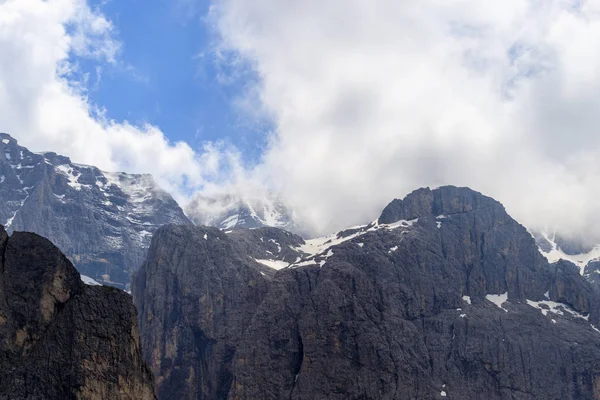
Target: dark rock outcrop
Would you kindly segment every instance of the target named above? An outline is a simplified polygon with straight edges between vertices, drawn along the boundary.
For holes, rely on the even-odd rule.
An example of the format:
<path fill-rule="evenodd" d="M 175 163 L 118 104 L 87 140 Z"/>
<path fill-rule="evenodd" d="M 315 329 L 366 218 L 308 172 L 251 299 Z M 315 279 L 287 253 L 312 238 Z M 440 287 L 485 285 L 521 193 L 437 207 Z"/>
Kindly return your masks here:
<path fill-rule="evenodd" d="M 580 235 L 575 235 L 565 236 L 557 234 L 554 238 L 558 248 L 562 250 L 565 254 L 570 255 L 576 255 L 590 253 L 588 252 L 592 251 L 595 245 L 594 243 L 589 243 L 589 238 L 586 238 Z"/>
<path fill-rule="evenodd" d="M 191 381 L 223 378 L 218 393 L 197 391 L 189 399 L 442 399 L 600 399 L 600 295 L 570 262 L 548 263 L 525 228 L 512 219 L 497 201 L 466 188 L 444 187 L 435 190 L 421 189 L 388 205 L 376 223 L 305 243 L 291 244 L 289 259 L 300 252 L 300 258 L 257 285 L 256 265 L 248 259 L 249 246 L 243 251 L 222 233 L 215 248 L 212 243 L 202 244 L 203 227 L 194 235 L 174 226 L 155 236 L 147 262 L 136 278 L 136 301 L 143 313 L 141 317 L 160 325 L 165 321 L 177 326 L 229 326 L 235 324 L 234 334 L 214 334 L 215 342 L 226 341 L 229 357 L 210 357 L 192 341 L 178 340 L 176 348 L 168 341 L 181 330 L 163 331 L 149 324 L 141 327 L 147 357 L 168 372 L 174 362 L 173 354 L 196 354 L 196 360 L 205 360 L 204 370 L 197 367 L 182 374 Z M 227 298 L 246 296 L 251 291 L 253 300 L 235 303 L 236 310 L 218 306 Z M 199 277 L 233 275 L 235 280 L 214 279 L 212 285 L 195 281 Z M 190 367 L 183 361 L 177 362 L 179 371 Z M 169 394 L 159 391 L 159 398 L 167 399 Z"/>
<path fill-rule="evenodd" d="M 597 261 L 592 261 L 588 263 L 584 270 L 584 275 L 591 283 L 597 285 L 600 289 L 600 260 L 595 260 Z"/>
<path fill-rule="evenodd" d="M 143 361 L 138 334 L 137 315 L 130 296 L 115 288 L 98 286 L 87 286 L 81 282 L 79 274 L 67 258 L 51 243 L 35 234 L 15 232 L 11 237 L 0 227 L 0 385 L 0 399 L 47 399 L 52 400 L 91 399 L 154 399 L 152 374 Z"/>
<path fill-rule="evenodd" d="M 16 231 L 34 232 L 50 240 L 65 253 L 81 273 L 90 277 L 101 283 L 126 289 L 130 281 L 130 274 L 143 263 L 153 232 L 161 226 L 168 223 L 191 224 L 175 200 L 167 193 L 158 187 L 150 175 L 140 175 L 104 172 L 95 167 L 72 163 L 69 158 L 52 153 L 32 153 L 7 134 L 0 134 L 0 220 L 9 232 Z"/>
<path fill-rule="evenodd" d="M 268 292 L 268 283 L 275 271 L 255 260 L 274 258 L 296 260 L 299 254 L 289 247 L 303 242 L 301 238 L 281 230 L 270 228 L 251 230 L 236 230 L 227 234 L 216 228 L 184 226 L 166 226 L 159 229 L 153 238 L 147 261 L 134 276 L 132 291 L 139 311 L 143 346 L 146 359 L 152 367 L 156 377 L 157 391 L 159 399 L 223 399 L 227 397 L 233 376 L 231 368 L 237 345 L 256 310 Z"/>
<path fill-rule="evenodd" d="M 598 295 L 578 273 L 575 266 L 565 262 L 550 266 L 537 250 L 534 240 L 523 227 L 510 218 L 499 203 L 467 189 L 446 187 L 431 191 L 425 188 L 390 204 L 379 219 L 379 224 L 395 224 L 400 220 L 417 220 L 409 227 L 366 227 L 364 233 L 335 247 L 325 264 L 286 269 L 277 274 L 269 294 L 256 313 L 237 350 L 230 399 L 414 399 L 434 399 L 443 397 L 461 399 L 592 399 L 600 397 L 600 333 L 594 328 L 600 317 Z M 554 303 L 562 303 L 557 312 L 550 311 Z"/>

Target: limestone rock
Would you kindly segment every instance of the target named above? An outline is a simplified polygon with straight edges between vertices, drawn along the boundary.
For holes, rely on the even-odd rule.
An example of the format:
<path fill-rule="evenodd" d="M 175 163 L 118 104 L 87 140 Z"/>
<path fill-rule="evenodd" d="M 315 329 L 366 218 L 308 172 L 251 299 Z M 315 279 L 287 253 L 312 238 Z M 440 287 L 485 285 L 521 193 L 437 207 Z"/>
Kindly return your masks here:
<path fill-rule="evenodd" d="M 118 289 L 100 286 L 89 286 L 81 282 L 79 274 L 67 258 L 51 243 L 35 234 L 15 232 L 11 237 L 0 227 L 0 251 L 2 255 L 0 263 L 0 399 L 12 400 L 63 399 L 100 399 L 148 400 L 155 399 L 152 373 L 143 361 L 138 332 L 137 314 L 130 296 Z"/>

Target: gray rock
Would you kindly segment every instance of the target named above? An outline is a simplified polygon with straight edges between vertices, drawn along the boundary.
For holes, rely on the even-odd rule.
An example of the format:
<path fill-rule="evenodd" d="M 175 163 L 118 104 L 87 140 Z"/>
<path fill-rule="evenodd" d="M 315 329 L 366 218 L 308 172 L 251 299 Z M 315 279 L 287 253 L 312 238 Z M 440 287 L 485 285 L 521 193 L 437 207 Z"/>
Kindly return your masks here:
<path fill-rule="evenodd" d="M 289 258 L 301 257 L 271 277 L 257 273 L 257 265 L 248 258 L 266 257 L 250 231 L 241 240 L 201 228 L 166 228 L 155 236 L 146 263 L 135 278 L 134 297 L 147 323 L 140 328 L 147 358 L 166 382 L 175 370 L 185 371 L 176 382 L 181 388 L 197 380 L 202 390 L 179 392 L 177 398 L 220 399 L 461 399 L 592 399 L 600 397 L 600 299 L 597 291 L 568 261 L 549 265 L 527 230 L 511 218 L 499 202 L 466 188 L 444 187 L 435 190 L 421 189 L 387 206 L 376 223 L 305 243 L 291 241 Z M 210 347 L 200 346 L 190 340 L 172 339 L 197 326 L 210 333 Z M 251 296 L 252 301 L 230 301 L 221 306 L 218 300 Z M 219 355 L 205 349 L 228 348 L 227 357 Z M 160 399 L 172 398 L 172 392 L 158 390 Z M 203 243 L 203 232 L 220 239 Z M 171 329 L 161 330 L 166 323 Z"/>
<path fill-rule="evenodd" d="M 600 261 L 592 261 L 586 265 L 584 272 L 584 275 L 592 284 L 597 285 L 600 287 Z"/>
<path fill-rule="evenodd" d="M 553 243 L 550 242 L 544 235 L 537 231 L 533 231 L 532 235 L 536 241 L 537 244 L 541 251 L 545 253 L 548 253 L 553 250 Z"/>
<path fill-rule="evenodd" d="M 143 361 L 138 333 L 137 315 L 130 296 L 115 288 L 84 285 L 74 267 L 60 251 L 48 241 L 34 234 L 15 232 L 10 238 L 0 226 L 0 251 L 2 255 L 0 263 L 0 399 L 12 400 L 121 399 L 125 400 L 154 399 L 152 374 Z"/>
<path fill-rule="evenodd" d="M 153 232 L 161 226 L 168 223 L 191 224 L 179 206 L 171 196 L 157 186 L 151 176 L 103 172 L 95 167 L 75 164 L 68 158 L 52 153 L 36 154 L 19 145 L 13 138 L 6 134 L 0 134 L 0 223 L 4 223 L 8 231 L 24 231 L 35 232 L 51 240 L 68 256 L 82 274 L 89 276 L 101 283 L 125 289 L 129 286 L 131 272 L 143 263 Z"/>
<path fill-rule="evenodd" d="M 169 225 L 160 228 L 153 238 L 147 261 L 134 276 L 132 291 L 139 311 L 144 354 L 156 377 L 157 393 L 160 399 L 226 399 L 233 377 L 231 368 L 237 345 L 256 310 L 268 292 L 268 283 L 276 271 L 254 260 L 261 259 L 295 260 L 300 255 L 289 247 L 303 243 L 302 238 L 274 228 L 250 230 L 240 229 L 227 234 L 217 228 Z"/>
<path fill-rule="evenodd" d="M 565 254 L 570 255 L 586 254 L 593 250 L 595 244 L 589 243 L 589 239 L 584 237 L 580 235 L 564 235 L 556 234 L 555 241 L 557 245 Z"/>

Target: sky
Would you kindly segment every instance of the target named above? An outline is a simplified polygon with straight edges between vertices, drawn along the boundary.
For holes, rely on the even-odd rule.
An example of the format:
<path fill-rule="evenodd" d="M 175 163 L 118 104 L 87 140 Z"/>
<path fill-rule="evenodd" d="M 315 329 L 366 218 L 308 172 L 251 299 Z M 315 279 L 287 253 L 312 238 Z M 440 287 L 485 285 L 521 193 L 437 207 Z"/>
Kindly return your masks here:
<path fill-rule="evenodd" d="M 103 169 L 150 173 L 184 205 L 197 195 L 259 196 L 276 191 L 313 233 L 325 233 L 374 219 L 387 203 L 419 187 L 449 184 L 469 186 L 501 201 L 512 216 L 532 229 L 558 226 L 560 230 L 600 235 L 600 112 L 600 0 L 420 0 L 311 0 L 295 1 L 237 0 L 126 0 L 0 0 L 0 131 L 8 132 L 34 151 L 51 150 Z"/>

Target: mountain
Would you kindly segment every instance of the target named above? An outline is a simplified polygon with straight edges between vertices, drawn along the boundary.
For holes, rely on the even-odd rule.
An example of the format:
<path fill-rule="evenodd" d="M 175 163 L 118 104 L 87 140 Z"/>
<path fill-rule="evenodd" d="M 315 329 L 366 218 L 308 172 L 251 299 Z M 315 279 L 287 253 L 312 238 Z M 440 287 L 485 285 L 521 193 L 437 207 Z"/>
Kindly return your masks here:
<path fill-rule="evenodd" d="M 65 400 L 74 399 L 101 400 L 105 399 L 144 400 L 155 399 L 152 374 L 142 359 L 136 313 L 130 296 L 120 290 L 104 286 L 89 286 L 81 282 L 79 274 L 67 258 L 51 243 L 35 234 L 16 232 L 10 237 L 0 226 L 0 400 L 27 399 Z"/>
<path fill-rule="evenodd" d="M 153 238 L 147 261 L 134 276 L 132 290 L 139 313 L 145 358 L 151 366 L 156 378 L 159 399 L 226 399 L 232 380 L 231 362 L 237 345 L 256 310 L 268 293 L 268 283 L 279 269 L 298 259 L 300 252 L 292 249 L 305 242 L 299 237 L 276 228 L 238 229 L 226 233 L 216 228 L 171 225 L 160 228 Z"/>
<path fill-rule="evenodd" d="M 82 274 L 86 275 L 101 283 L 127 289 L 130 281 L 130 273 L 143 263 L 153 232 L 161 226 L 170 223 L 191 224 L 175 200 L 166 192 L 158 187 L 150 175 L 140 175 L 104 172 L 95 167 L 71 163 L 69 158 L 52 153 L 36 154 L 19 145 L 15 139 L 6 134 L 0 134 L 0 222 L 10 231 L 24 231 L 35 232 L 51 240 L 68 256 Z"/>
<path fill-rule="evenodd" d="M 246 195 L 226 194 L 209 197 L 205 195 L 197 195 L 186 208 L 186 212 L 196 225 L 210 226 L 225 230 L 229 230 L 237 228 L 244 228 L 275 227 L 298 233 L 302 233 L 296 222 L 293 211 L 289 209 L 281 198 L 273 194 L 264 194 L 258 195 Z"/>
<path fill-rule="evenodd" d="M 307 241 L 279 229 L 221 231 L 204 227 L 165 226 L 154 237 L 146 261 L 134 277 L 132 290 L 141 318 L 140 328 L 145 357 L 156 374 L 159 399 L 439 399 L 600 399 L 600 300 L 598 289 L 580 275 L 578 267 L 565 260 L 549 264 L 526 229 L 508 215 L 501 203 L 467 188 L 443 187 L 435 190 L 421 189 L 389 204 L 374 223 Z"/>
<path fill-rule="evenodd" d="M 542 231 L 532 233 L 540 250 L 549 262 L 556 262 L 562 259 L 570 262 L 576 265 L 580 269 L 580 274 L 587 278 L 590 282 L 600 284 L 600 244 L 590 244 L 585 237 L 576 237 L 561 235 L 555 232 L 550 233 Z"/>

